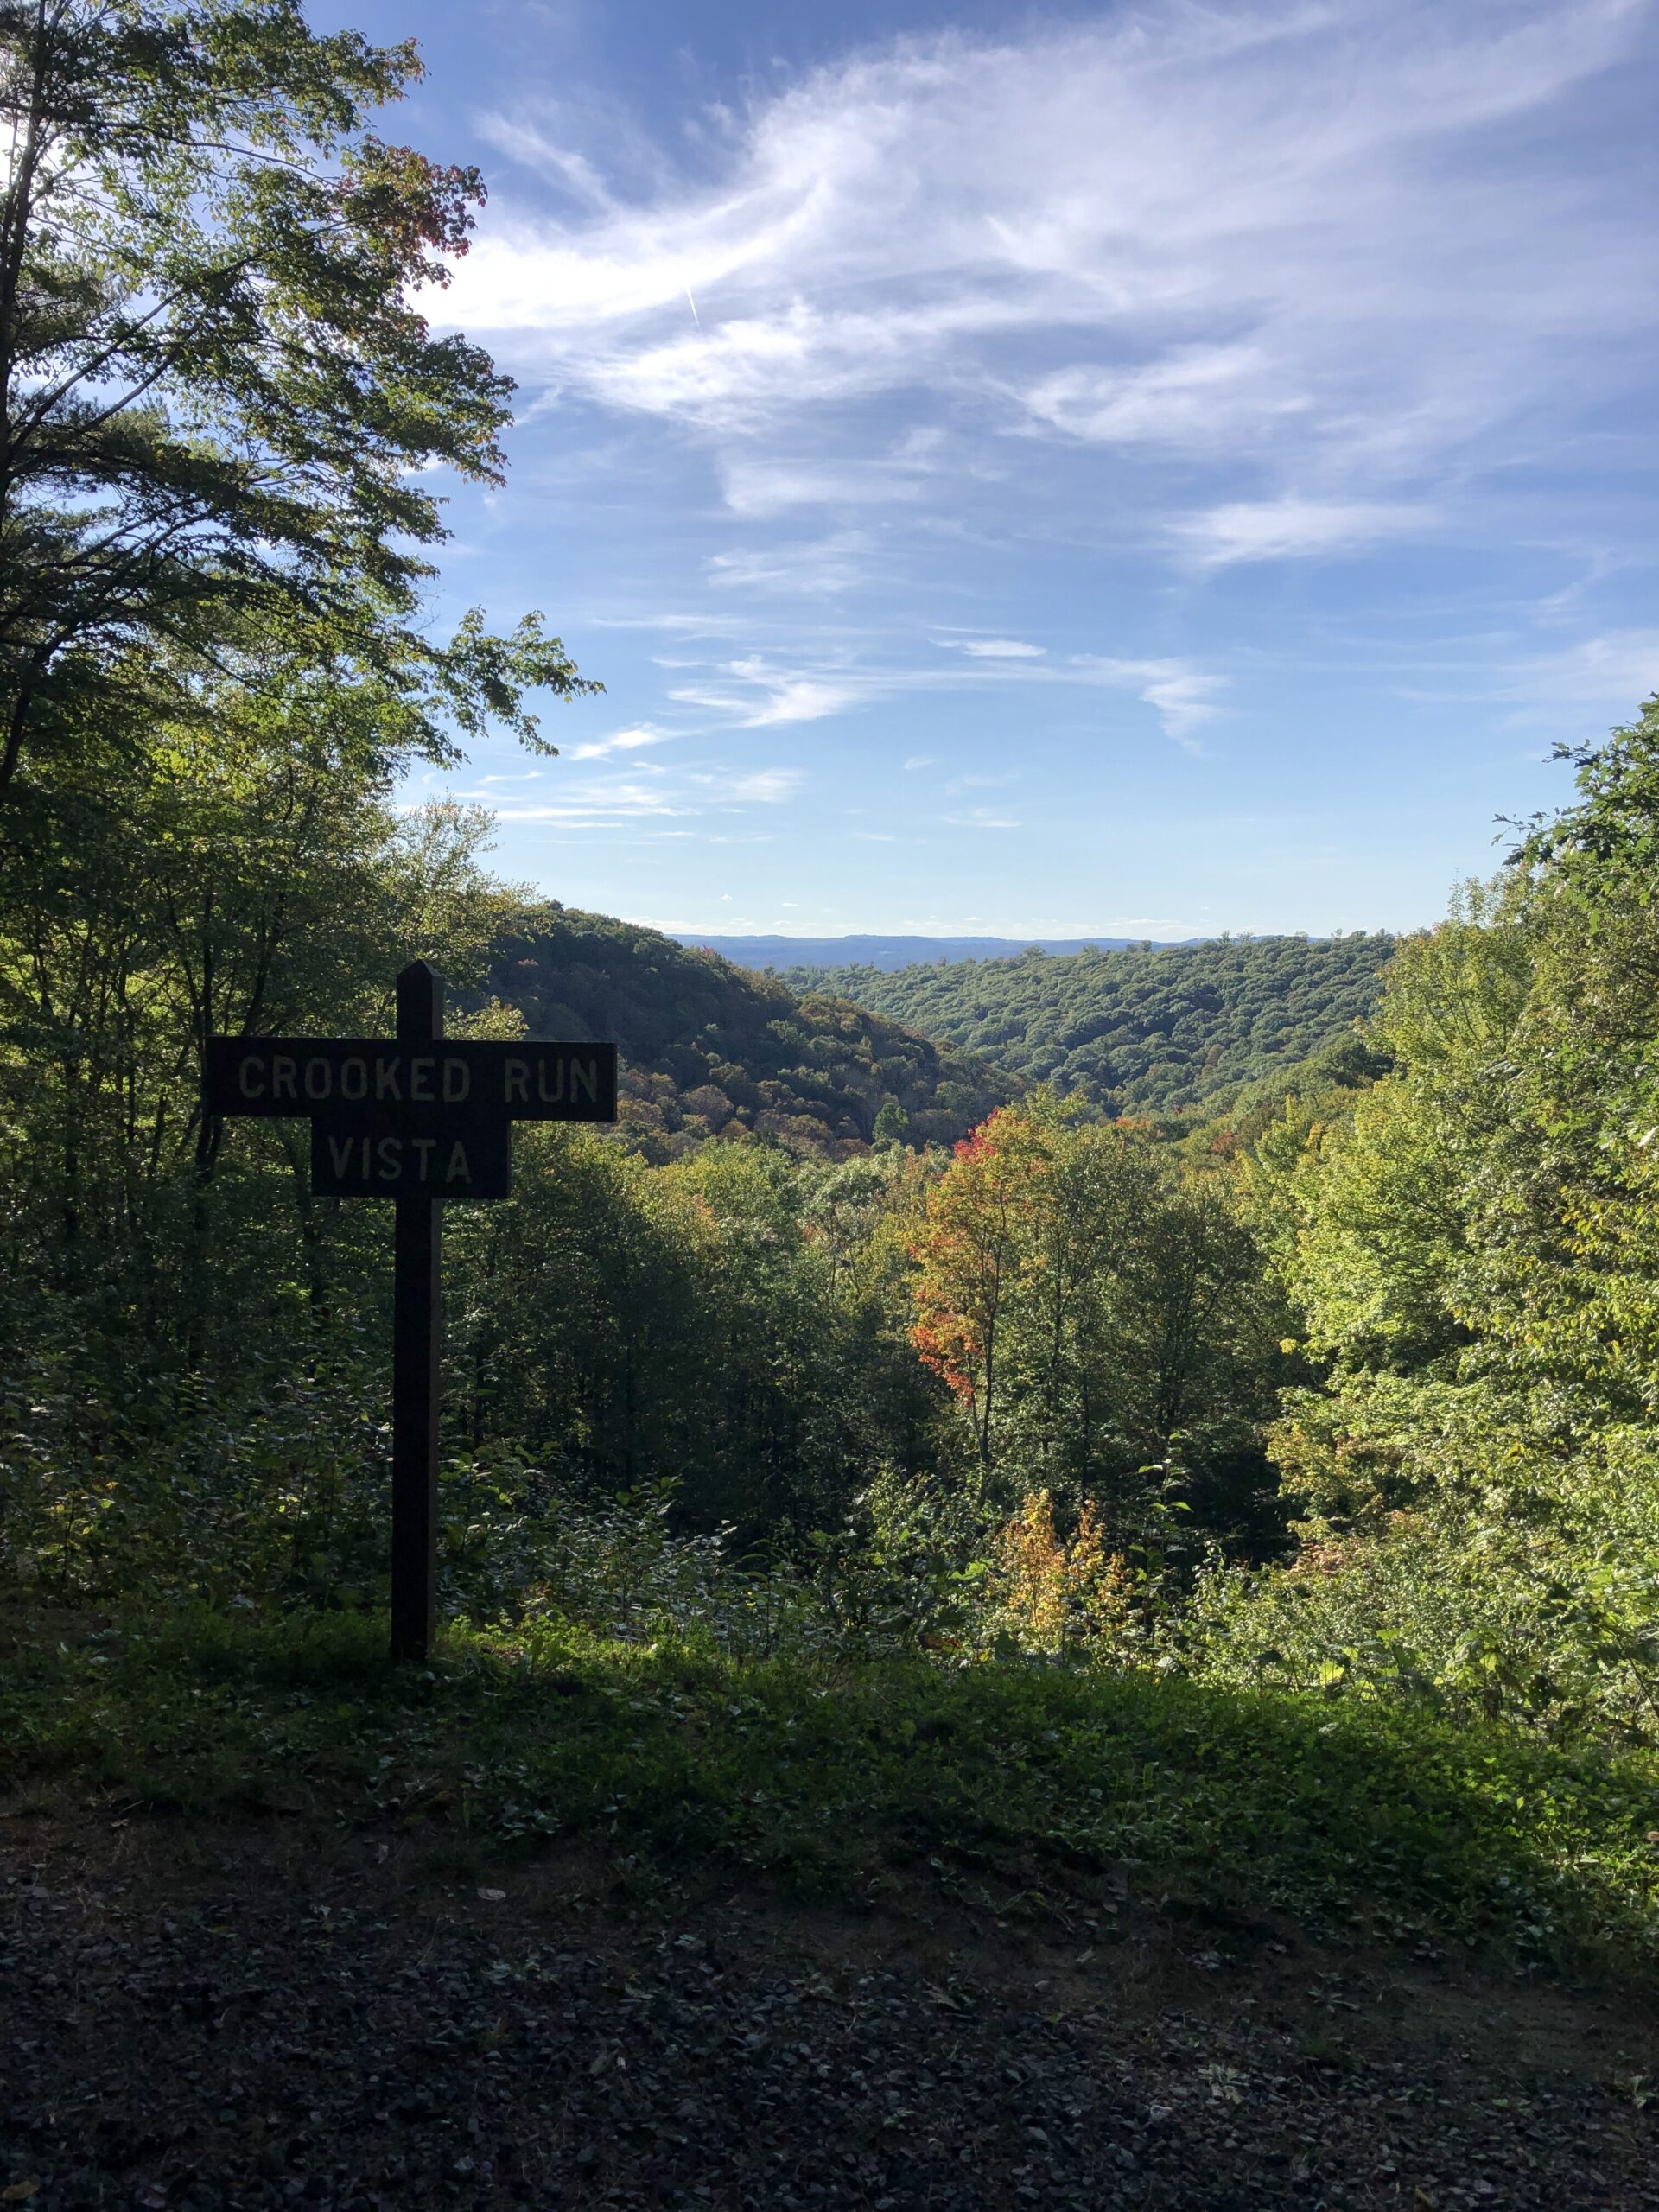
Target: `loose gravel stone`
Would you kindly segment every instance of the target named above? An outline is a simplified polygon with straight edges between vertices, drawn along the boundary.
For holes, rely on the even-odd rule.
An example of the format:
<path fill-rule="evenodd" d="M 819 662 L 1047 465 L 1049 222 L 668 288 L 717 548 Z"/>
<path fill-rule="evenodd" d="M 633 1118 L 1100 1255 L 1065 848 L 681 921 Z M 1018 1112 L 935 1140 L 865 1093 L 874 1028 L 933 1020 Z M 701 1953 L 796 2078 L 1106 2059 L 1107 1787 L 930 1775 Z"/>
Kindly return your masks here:
<path fill-rule="evenodd" d="M 517 1870 L 458 1882 L 400 1856 L 363 1868 L 346 1851 L 284 1866 L 257 1840 L 215 1837 L 179 1853 L 95 1832 L 7 1863 L 0 1932 L 0 2202 L 45 2212 L 312 2206 L 333 2212 L 430 2208 L 671 2206 L 721 2212 L 1107 2211 L 1107 2208 L 1659 2208 L 1654 2118 L 1641 2068 L 1650 2027 L 1620 1999 L 1603 2019 L 1593 1999 L 1441 1977 L 1422 1963 L 1212 1953 L 1196 1967 L 1153 1910 L 1088 1968 L 919 1900 L 876 1916 L 726 1897 L 605 1918 L 594 1895 Z"/>

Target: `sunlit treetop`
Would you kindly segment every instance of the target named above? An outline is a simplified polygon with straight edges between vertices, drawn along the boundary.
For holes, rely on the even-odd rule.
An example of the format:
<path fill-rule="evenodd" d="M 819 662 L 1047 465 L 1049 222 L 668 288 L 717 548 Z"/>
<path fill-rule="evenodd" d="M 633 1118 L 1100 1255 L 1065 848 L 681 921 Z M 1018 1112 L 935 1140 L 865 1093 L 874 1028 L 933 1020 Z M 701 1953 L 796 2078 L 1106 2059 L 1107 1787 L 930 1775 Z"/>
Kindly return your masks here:
<path fill-rule="evenodd" d="M 0 789 L 76 707 L 119 688 L 133 647 L 210 659 L 230 624 L 253 615 L 308 627 L 317 652 L 374 670 L 426 703 L 420 738 L 429 752 L 490 715 L 534 735 L 520 694 L 535 684 L 567 695 L 582 687 L 563 649 L 531 620 L 508 640 L 490 640 L 474 617 L 454 648 L 434 645 L 419 627 L 420 594 L 444 525 L 430 471 L 499 481 L 511 385 L 463 335 L 433 336 L 418 302 L 463 252 L 484 186 L 474 168 L 444 165 L 374 135 L 368 119 L 421 73 L 412 44 L 377 48 L 353 32 L 316 35 L 289 0 L 38 1 L 0 9 Z"/>

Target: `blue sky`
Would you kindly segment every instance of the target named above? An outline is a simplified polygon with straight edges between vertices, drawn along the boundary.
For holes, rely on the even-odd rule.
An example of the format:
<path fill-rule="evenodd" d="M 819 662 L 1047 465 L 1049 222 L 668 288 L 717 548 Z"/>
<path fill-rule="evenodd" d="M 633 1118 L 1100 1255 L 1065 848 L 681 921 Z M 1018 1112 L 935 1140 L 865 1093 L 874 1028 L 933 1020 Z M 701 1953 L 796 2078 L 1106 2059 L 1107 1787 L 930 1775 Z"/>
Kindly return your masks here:
<path fill-rule="evenodd" d="M 552 715 L 556 762 L 486 746 L 445 786 L 496 809 L 502 868 L 567 901 L 679 930 L 1158 934 L 1418 925 L 1438 916 L 1453 880 L 1495 864 L 1494 823 L 1566 796 L 1553 741 L 1596 736 L 1659 685 L 1653 446 L 1659 21 L 1640 0 L 1373 0 L 1124 9 L 568 0 L 452 8 L 378 0 L 315 11 L 382 37 L 417 35 L 431 73 L 386 133 L 484 168 L 491 190 L 475 245 L 434 312 L 484 342 L 521 385 L 507 489 L 454 497 L 445 607 L 542 607 L 607 696 Z"/>

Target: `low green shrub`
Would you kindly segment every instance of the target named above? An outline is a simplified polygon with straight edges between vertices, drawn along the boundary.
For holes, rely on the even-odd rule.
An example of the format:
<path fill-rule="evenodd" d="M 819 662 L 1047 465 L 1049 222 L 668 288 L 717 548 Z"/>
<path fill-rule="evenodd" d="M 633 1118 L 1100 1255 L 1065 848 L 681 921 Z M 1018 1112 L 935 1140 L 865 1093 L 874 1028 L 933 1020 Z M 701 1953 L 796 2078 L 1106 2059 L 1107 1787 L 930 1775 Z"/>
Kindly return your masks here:
<path fill-rule="evenodd" d="M 1407 1706 L 1206 1683 L 1034 1660 L 952 1667 L 924 1656 L 751 1656 L 719 1651 L 706 1640 L 619 1641 L 546 1616 L 505 1631 L 452 1630 L 428 1669 L 393 1671 L 384 1658 L 385 1619 L 291 1615 L 265 1622 L 199 1611 L 161 1624 L 136 1618 L 69 1639 L 42 1622 L 0 1669 L 0 1738 L 7 1784 L 67 1771 L 133 1813 L 146 1805 L 225 1815 L 265 1803 L 343 1823 L 464 1829 L 486 1848 L 531 1849 L 556 1836 L 584 1840 L 675 1876 L 760 1877 L 805 1891 L 870 1892 L 909 1864 L 1001 1913 L 1012 1887 L 1063 1913 L 1115 1868 L 1155 1899 L 1167 1889 L 1256 1909 L 1270 1904 L 1380 1935 L 1497 1941 L 1534 1957 L 1607 1942 L 1645 1961 L 1659 1939 L 1659 1853 L 1650 1839 L 1659 1766 L 1653 1755 L 1561 1749 L 1485 1724 L 1450 1724 Z"/>
<path fill-rule="evenodd" d="M 1185 1665 L 1207 1680 L 1236 1687 L 1258 1683 L 1419 1703 L 1450 1717 L 1477 1715 L 1565 1743 L 1585 1738 L 1659 1743 L 1659 1491 L 1652 1431 L 1605 1428 L 1591 1444 L 1554 1456 L 1488 1453 L 1487 1481 L 1446 1482 L 1415 1510 L 1393 1511 L 1352 1534 L 1313 1523 L 1291 1563 L 1258 1570 L 1221 1567 L 1202 1580 L 1174 1638 Z"/>

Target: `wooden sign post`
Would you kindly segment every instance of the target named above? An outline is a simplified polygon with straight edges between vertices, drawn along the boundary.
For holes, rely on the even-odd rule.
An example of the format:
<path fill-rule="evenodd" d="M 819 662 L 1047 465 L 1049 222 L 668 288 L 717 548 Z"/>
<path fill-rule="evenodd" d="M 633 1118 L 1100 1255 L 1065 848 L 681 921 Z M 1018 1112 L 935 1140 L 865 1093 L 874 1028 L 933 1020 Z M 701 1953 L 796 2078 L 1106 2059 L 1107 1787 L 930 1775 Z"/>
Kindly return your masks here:
<path fill-rule="evenodd" d="M 395 1661 L 424 1659 L 435 1632 L 440 1361 L 442 1205 L 446 1202 L 499 1200 L 510 1195 L 512 1121 L 611 1122 L 616 1118 L 617 1046 L 612 1043 L 443 1041 L 443 978 L 425 963 L 415 962 L 397 976 L 395 1039 L 208 1038 L 205 1059 L 203 1106 L 206 1115 L 310 1118 L 312 1188 L 318 1196 L 391 1198 L 396 1201 L 392 1391 L 391 1652 Z"/>

